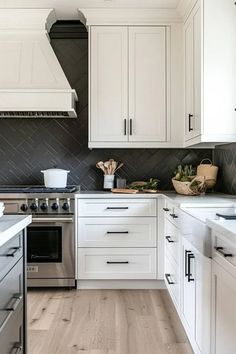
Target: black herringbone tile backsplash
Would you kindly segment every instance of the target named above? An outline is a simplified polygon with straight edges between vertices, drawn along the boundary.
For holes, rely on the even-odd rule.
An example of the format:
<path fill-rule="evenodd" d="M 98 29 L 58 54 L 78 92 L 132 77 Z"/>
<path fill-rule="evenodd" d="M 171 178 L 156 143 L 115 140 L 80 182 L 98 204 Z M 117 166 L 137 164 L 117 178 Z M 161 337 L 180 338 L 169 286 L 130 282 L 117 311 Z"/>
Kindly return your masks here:
<path fill-rule="evenodd" d="M 196 165 L 205 157 L 212 157 L 212 150 L 182 149 L 101 149 L 89 150 L 87 146 L 88 136 L 88 53 L 87 39 L 52 39 L 52 45 L 72 87 L 76 89 L 79 98 L 79 102 L 77 107 L 78 119 L 0 119 L 0 184 L 43 184 L 43 178 L 40 170 L 55 166 L 70 170 L 69 179 L 69 184 L 81 184 L 84 190 L 102 189 L 102 172 L 95 168 L 96 161 L 112 158 L 122 161 L 126 164 L 119 174 L 129 181 L 146 179 L 152 177 L 160 179 L 160 189 L 172 189 L 171 179 L 174 170 L 179 163 Z"/>

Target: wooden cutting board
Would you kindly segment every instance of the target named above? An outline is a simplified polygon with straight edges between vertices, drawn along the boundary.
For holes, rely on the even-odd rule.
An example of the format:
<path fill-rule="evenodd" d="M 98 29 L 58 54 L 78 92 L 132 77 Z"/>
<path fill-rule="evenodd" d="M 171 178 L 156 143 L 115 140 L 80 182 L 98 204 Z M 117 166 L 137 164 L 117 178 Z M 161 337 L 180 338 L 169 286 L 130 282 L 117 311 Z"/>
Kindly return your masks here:
<path fill-rule="evenodd" d="M 119 188 L 115 188 L 111 189 L 111 192 L 113 193 L 117 193 L 132 194 L 136 194 L 140 191 L 137 190 L 124 188 L 125 189 Z"/>

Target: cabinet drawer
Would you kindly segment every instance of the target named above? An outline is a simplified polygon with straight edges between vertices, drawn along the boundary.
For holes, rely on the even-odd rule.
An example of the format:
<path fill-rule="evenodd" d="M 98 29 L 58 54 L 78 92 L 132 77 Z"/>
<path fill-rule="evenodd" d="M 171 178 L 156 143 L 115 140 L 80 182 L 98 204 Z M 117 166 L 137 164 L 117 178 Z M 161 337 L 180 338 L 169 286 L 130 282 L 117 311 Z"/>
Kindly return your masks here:
<path fill-rule="evenodd" d="M 0 326 L 0 336 L 1 350 L 1 354 L 3 354 L 24 353 L 23 342 L 23 300 L 22 303 L 18 306 L 16 310 L 9 313 L 8 317 L 4 323 L 4 324 Z"/>
<path fill-rule="evenodd" d="M 165 205 L 163 209 L 165 213 L 165 218 L 178 227 L 179 225 L 179 211 L 178 207 L 177 207 L 173 204 L 167 200 L 165 201 Z"/>
<path fill-rule="evenodd" d="M 109 217 L 117 217 L 124 216 L 122 217 L 139 216 L 156 216 L 156 199 L 132 199 L 134 200 L 128 199 L 88 199 L 84 200 L 78 200 L 78 217 L 92 217 L 96 216 Z"/>
<path fill-rule="evenodd" d="M 15 237 L 9 241 L 0 248 L 0 281 L 6 274 L 23 255 L 23 239 L 22 232 L 18 234 Z"/>
<path fill-rule="evenodd" d="M 81 247 L 156 247 L 156 217 L 147 217 L 133 218 L 79 218 L 78 223 L 78 246 Z"/>
<path fill-rule="evenodd" d="M 233 243 L 229 242 L 223 237 L 217 234 L 214 234 L 213 241 L 213 259 L 218 263 L 224 265 L 222 266 L 227 266 L 228 263 L 228 265 L 235 275 L 236 277 L 236 247 Z"/>
<path fill-rule="evenodd" d="M 0 300 L 0 328 L 9 314 L 10 311 L 15 309 L 21 302 L 23 295 L 23 257 L 18 262 L 6 275 L 1 281 L 0 284 L 1 293 Z"/>
<path fill-rule="evenodd" d="M 174 265 L 171 260 L 167 257 L 165 257 L 165 271 L 164 278 L 166 286 L 174 303 L 178 310 L 179 307 L 180 297 L 180 285 L 179 268 Z"/>
<path fill-rule="evenodd" d="M 179 264 L 180 246 L 180 242 L 179 231 L 172 223 L 167 220 L 166 219 L 165 228 L 165 235 L 164 233 L 165 239 L 165 253 L 167 253 L 171 255 L 171 256 L 177 264 Z"/>
<path fill-rule="evenodd" d="M 93 248 L 78 248 L 78 275 L 79 279 L 156 279 L 156 249 L 148 248 L 133 249 L 129 248 L 99 248 L 101 249 Z"/>

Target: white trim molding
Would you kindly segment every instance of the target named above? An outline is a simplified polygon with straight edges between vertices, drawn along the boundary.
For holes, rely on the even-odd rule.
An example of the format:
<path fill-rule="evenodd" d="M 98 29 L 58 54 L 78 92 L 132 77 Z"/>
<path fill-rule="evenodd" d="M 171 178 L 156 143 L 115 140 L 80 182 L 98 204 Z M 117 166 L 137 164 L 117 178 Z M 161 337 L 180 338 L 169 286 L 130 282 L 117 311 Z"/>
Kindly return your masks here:
<path fill-rule="evenodd" d="M 129 8 L 89 8 L 79 8 L 78 10 L 80 19 L 86 26 L 97 25 L 165 25 L 173 23 L 178 23 L 183 21 L 180 15 L 177 10 L 173 9 L 153 9 L 141 8 L 137 9 Z"/>

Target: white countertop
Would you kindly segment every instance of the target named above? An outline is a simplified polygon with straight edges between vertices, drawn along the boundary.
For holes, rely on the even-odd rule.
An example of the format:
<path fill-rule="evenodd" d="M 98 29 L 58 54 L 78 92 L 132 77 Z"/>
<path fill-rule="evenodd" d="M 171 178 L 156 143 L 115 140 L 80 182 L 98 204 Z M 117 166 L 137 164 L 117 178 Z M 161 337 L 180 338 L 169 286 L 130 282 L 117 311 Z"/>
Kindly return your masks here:
<path fill-rule="evenodd" d="M 32 221 L 32 219 L 31 215 L 26 216 L 24 215 L 5 215 L 0 218 L 0 247 L 3 245 L 13 237 L 19 232 L 29 225 Z"/>
<path fill-rule="evenodd" d="M 233 242 L 236 242 L 236 220 L 226 220 L 222 219 L 218 220 L 212 220 L 208 219 L 207 218 L 206 223 L 211 229 L 220 234 L 228 239 Z"/>

